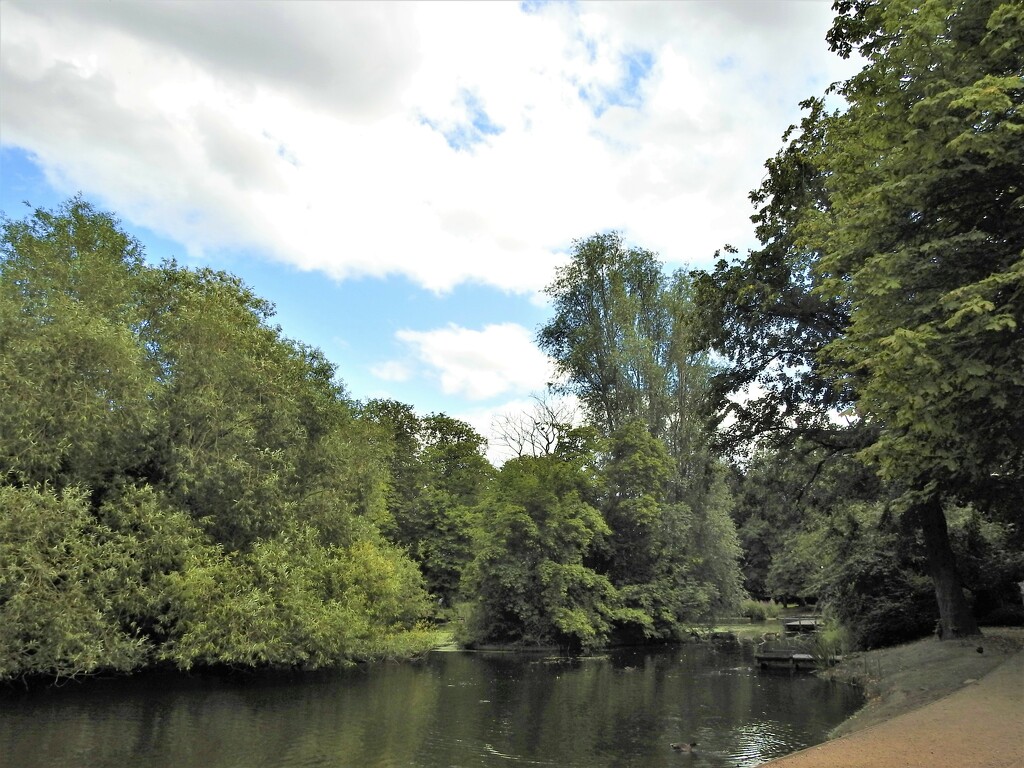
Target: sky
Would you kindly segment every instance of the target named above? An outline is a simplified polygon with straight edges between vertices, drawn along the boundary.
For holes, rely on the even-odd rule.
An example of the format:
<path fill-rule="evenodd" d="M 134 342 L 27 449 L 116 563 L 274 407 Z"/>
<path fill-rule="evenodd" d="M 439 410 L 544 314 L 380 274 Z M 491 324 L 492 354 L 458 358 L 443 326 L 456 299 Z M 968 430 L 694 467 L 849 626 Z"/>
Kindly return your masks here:
<path fill-rule="evenodd" d="M 555 377 L 551 362 L 533 343 L 537 330 L 551 315 L 544 289 L 567 260 L 574 240 L 617 229 L 628 244 L 657 252 L 668 268 L 709 268 L 721 246 L 754 247 L 749 194 L 764 179 L 764 162 L 781 147 L 781 134 L 801 117 L 798 102 L 853 74 L 859 65 L 830 54 L 824 38 L 833 17 L 828 0 L 689 0 L 650 2 L 318 2 L 146 0 L 0 0 L 0 211 L 15 219 L 80 193 L 142 241 L 152 262 L 168 259 L 230 271 L 275 305 L 283 335 L 321 348 L 354 398 L 388 397 L 408 403 L 421 415 L 440 411 L 468 422 L 489 438 L 495 417 L 520 412 Z"/>

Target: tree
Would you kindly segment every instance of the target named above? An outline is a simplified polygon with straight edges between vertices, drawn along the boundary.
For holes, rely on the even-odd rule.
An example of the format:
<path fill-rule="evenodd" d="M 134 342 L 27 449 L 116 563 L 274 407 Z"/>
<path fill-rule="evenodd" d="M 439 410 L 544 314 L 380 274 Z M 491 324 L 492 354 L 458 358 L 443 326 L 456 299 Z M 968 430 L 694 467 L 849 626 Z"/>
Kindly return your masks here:
<path fill-rule="evenodd" d="M 844 19 L 833 35 L 834 45 L 858 45 L 869 64 L 839 89 L 851 106 L 827 122 L 828 141 L 816 161 L 828 172 L 829 208 L 811 214 L 800 237 L 819 252 L 820 295 L 832 296 L 850 306 L 849 326 L 823 350 L 822 360 L 856 392 L 858 413 L 880 436 L 862 453 L 901 494 L 904 507 L 922 529 L 945 636 L 976 633 L 977 626 L 961 591 L 943 507 L 955 500 L 976 501 L 1011 496 L 1019 511 L 1024 485 L 1024 417 L 1018 404 L 1024 399 L 1024 336 L 1024 212 L 1019 201 L 1024 182 L 1024 149 L 1022 5 L 992 0 L 964 3 L 947 0 L 912 9 L 898 2 L 875 5 L 839 3 Z"/>
<path fill-rule="evenodd" d="M 1019 199 L 1022 181 L 1020 4 L 993 2 L 930 2 L 919 9 L 904 3 L 840 0 L 830 42 L 844 56 L 859 48 L 869 64 L 838 89 L 850 105 L 844 113 L 825 114 L 820 101 L 811 100 L 800 132 L 769 166 L 769 179 L 753 197 L 762 206 L 756 219 L 763 247 L 734 268 L 721 262 L 715 273 L 698 281 L 709 312 L 710 343 L 734 350 L 731 376 L 721 380 L 720 399 L 754 381 L 765 388 L 749 405 L 735 407 L 741 437 L 769 434 L 798 436 L 838 450 L 854 450 L 879 471 L 895 504 L 923 534 L 944 633 L 951 636 L 978 630 L 960 586 L 943 508 L 959 500 L 974 501 L 990 509 L 1019 510 L 1022 490 L 1021 412 L 1021 339 L 1024 224 Z M 850 429 L 835 418 L 845 408 Z"/>
<path fill-rule="evenodd" d="M 612 232 L 576 242 L 572 259 L 547 290 L 554 300 L 555 316 L 538 334 L 538 342 L 557 362 L 566 382 L 561 388 L 578 395 L 592 423 L 609 441 L 602 467 L 607 485 L 602 510 L 614 532 L 609 557 L 602 566 L 622 592 L 644 636 L 666 638 L 679 633 L 681 624 L 731 604 L 739 594 L 736 533 L 728 514 L 729 499 L 708 438 L 704 416 L 712 367 L 706 352 L 698 348 L 692 279 L 683 271 L 667 277 L 654 253 L 624 246 L 620 236 Z"/>
<path fill-rule="evenodd" d="M 139 291 L 143 264 L 140 245 L 121 231 L 114 217 L 97 211 L 80 198 L 73 198 L 56 211 L 40 211 L 21 221 L 3 220 L 0 250 L 0 384 L 5 403 L 0 413 L 0 468 L 14 479 L 29 483 L 47 482 L 57 488 L 82 482 L 96 488 L 130 468 L 145 451 L 144 439 L 154 424 L 152 370 L 133 332 L 142 322 Z"/>
<path fill-rule="evenodd" d="M 115 219 L 75 197 L 55 211 L 36 210 L 23 221 L 4 220 L 0 254 L 0 384 L 6 397 L 0 422 L 0 652 L 0 678 L 47 674 L 61 676 L 168 661 L 182 667 L 219 664 L 324 666 L 377 654 L 401 641 L 410 649 L 422 644 L 412 626 L 426 608 L 422 577 L 405 552 L 382 538 L 378 526 L 387 518 L 385 457 L 374 426 L 357 414 L 332 366 L 319 351 L 287 339 L 270 323 L 273 308 L 234 277 L 210 270 L 146 265 L 140 245 L 122 231 Z M 458 451 L 438 459 L 438 473 L 460 499 L 472 490 Z M 436 433 L 459 432 L 437 416 Z"/>
<path fill-rule="evenodd" d="M 506 414 L 495 417 L 491 430 L 497 435 L 496 441 L 511 452 L 516 457 L 553 455 L 557 451 L 559 444 L 573 428 L 577 420 L 575 407 L 566 399 L 556 399 L 546 396 L 534 396 L 534 405 L 529 413 Z"/>
<path fill-rule="evenodd" d="M 481 521 L 473 559 L 466 571 L 463 593 L 472 600 L 473 610 L 467 624 L 469 641 L 561 645 L 586 649 L 606 642 L 618 607 L 616 592 L 608 578 L 587 565 L 588 555 L 610 531 L 598 511 L 585 500 L 593 494 L 591 476 L 585 468 L 586 454 L 519 458 L 506 462 L 480 506 Z"/>
<path fill-rule="evenodd" d="M 406 548 L 420 566 L 431 593 L 449 605 L 458 593 L 462 570 L 472 557 L 471 540 L 476 521 L 474 510 L 495 471 L 483 454 L 486 442 L 470 425 L 441 413 L 420 418 L 408 405 L 388 400 L 371 400 L 362 407 L 362 414 L 381 431 L 391 470 L 389 498 L 390 520 L 384 531 L 392 540 Z"/>
<path fill-rule="evenodd" d="M 613 232 L 575 241 L 571 263 L 559 269 L 555 281 L 545 290 L 554 303 L 554 317 L 538 331 L 538 346 L 554 358 L 559 373 L 567 379 L 555 389 L 578 395 L 592 423 L 607 433 L 634 419 L 642 419 L 654 435 L 661 436 L 667 414 L 665 357 L 668 351 L 670 322 L 663 296 L 665 280 L 656 256 L 649 251 L 625 247 L 619 234 Z"/>
<path fill-rule="evenodd" d="M 732 259 L 720 258 L 713 272 L 694 274 L 697 346 L 710 349 L 730 362 L 712 375 L 708 401 L 720 446 L 736 455 L 758 444 L 785 446 L 809 440 L 838 452 L 862 445 L 868 437 L 859 424 L 836 420 L 834 414 L 850 407 L 854 396 L 818 358 L 823 347 L 842 333 L 848 322 L 848 301 L 818 292 L 820 280 L 816 267 L 821 253 L 798 239 L 798 231 L 812 210 L 827 210 L 831 203 L 825 186 L 827 173 L 814 162 L 825 141 L 824 101 L 810 98 L 801 105 L 808 111 L 798 126 L 792 126 L 784 135 L 785 147 L 766 163 L 766 180 L 749 196 L 758 209 L 752 218 L 761 247 L 738 259 L 734 248 L 725 249 Z"/>

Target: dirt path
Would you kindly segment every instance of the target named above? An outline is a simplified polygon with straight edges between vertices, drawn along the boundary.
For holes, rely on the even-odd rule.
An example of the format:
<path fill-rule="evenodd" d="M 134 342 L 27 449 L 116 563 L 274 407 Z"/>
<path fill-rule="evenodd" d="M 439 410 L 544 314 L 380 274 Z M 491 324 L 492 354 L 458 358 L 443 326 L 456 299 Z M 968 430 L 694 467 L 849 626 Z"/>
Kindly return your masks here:
<path fill-rule="evenodd" d="M 1024 651 L 1019 651 L 983 677 L 936 701 L 853 733 L 766 764 L 772 768 L 974 768 L 1024 768 Z"/>

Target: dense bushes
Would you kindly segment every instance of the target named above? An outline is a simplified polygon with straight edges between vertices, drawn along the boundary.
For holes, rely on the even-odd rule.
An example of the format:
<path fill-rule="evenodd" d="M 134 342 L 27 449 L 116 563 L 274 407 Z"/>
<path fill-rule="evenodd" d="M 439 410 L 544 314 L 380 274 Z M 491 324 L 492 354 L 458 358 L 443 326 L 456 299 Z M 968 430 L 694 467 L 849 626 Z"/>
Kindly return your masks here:
<path fill-rule="evenodd" d="M 72 488 L 60 494 L 43 489 L 0 487 L 0 563 L 0 679 L 35 675 L 74 676 L 104 669 L 126 671 L 159 662 L 185 669 L 213 665 L 318 667 L 376 655 L 413 627 L 426 608 L 421 578 L 415 566 L 385 541 L 369 535 L 346 548 L 323 546 L 312 529 L 301 529 L 259 542 L 247 553 L 230 553 L 210 542 L 188 517 L 165 507 L 153 493 L 146 490 L 104 507 L 100 516 L 111 524 L 97 521 L 84 494 Z"/>
<path fill-rule="evenodd" d="M 127 670 L 150 664 L 317 667 L 392 652 L 427 609 L 422 577 L 406 553 L 384 539 L 377 528 L 388 516 L 384 495 L 389 481 L 374 425 L 361 420 L 320 352 L 287 340 L 268 322 L 272 309 L 229 274 L 144 264 L 140 246 L 122 233 L 113 219 L 75 198 L 56 212 L 38 211 L 23 222 L 4 221 L 0 269 L 0 387 L 5 393 L 0 430 L 0 679 L 36 675 L 69 676 L 104 669 Z"/>

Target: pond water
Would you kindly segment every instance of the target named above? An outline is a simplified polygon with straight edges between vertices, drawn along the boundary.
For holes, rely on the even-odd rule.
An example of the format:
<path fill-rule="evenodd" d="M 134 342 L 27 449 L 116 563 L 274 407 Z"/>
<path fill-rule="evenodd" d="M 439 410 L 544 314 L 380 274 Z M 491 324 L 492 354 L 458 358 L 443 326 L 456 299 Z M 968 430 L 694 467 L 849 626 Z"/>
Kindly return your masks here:
<path fill-rule="evenodd" d="M 235 678 L 148 675 L 116 680 L 95 680 L 27 693 L 0 690 L 0 764 L 14 767 L 253 768 L 269 767 L 446 768 L 469 766 L 562 766 L 569 767 L 750 766 L 825 740 L 827 732 L 863 703 L 858 690 L 801 674 L 757 672 L 750 648 L 691 645 L 657 650 L 619 650 L 600 656 L 572 659 L 529 654 L 435 652 L 418 662 L 378 665 L 327 674 Z M 673 752 L 669 742 L 698 741 L 697 755 Z"/>

